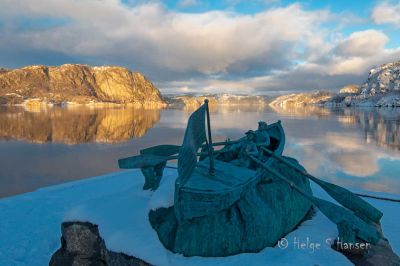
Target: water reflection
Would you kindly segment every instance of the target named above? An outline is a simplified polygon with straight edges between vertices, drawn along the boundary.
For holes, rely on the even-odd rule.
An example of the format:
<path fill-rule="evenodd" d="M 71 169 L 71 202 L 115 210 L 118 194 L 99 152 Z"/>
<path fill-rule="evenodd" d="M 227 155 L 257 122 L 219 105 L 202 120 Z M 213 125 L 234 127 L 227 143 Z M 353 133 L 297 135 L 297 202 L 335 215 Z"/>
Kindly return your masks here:
<path fill-rule="evenodd" d="M 326 180 L 349 188 L 388 192 L 400 194 L 400 182 L 399 178 L 400 170 L 400 110 L 392 108 L 344 108 L 330 109 L 314 107 L 310 108 L 283 108 L 274 110 L 285 119 L 288 144 L 285 149 L 285 153 L 298 159 L 306 168 L 311 173 Z M 294 122 L 299 119 L 299 123 Z"/>
<path fill-rule="evenodd" d="M 331 109 L 314 106 L 307 106 L 303 107 L 274 107 L 273 110 L 282 115 L 303 118 L 308 117 L 325 118 L 335 116 L 342 125 L 355 125 L 361 128 L 364 134 L 364 140 L 368 143 L 375 142 L 378 146 L 387 147 L 393 149 L 400 150 L 400 112 L 399 108 L 335 108 Z"/>
<path fill-rule="evenodd" d="M 7 108 L 1 107 L 0 112 L 0 197 L 28 191 L 44 186 L 107 173 L 118 170 L 116 159 L 136 154 L 144 147 L 166 143 L 181 144 L 187 120 L 192 110 L 177 109 L 150 110 L 126 108 L 103 108 L 99 109 L 79 108 L 53 108 L 40 110 L 32 109 L 28 110 L 21 107 Z M 215 141 L 223 140 L 228 137 L 234 139 L 242 136 L 249 129 L 256 128 L 259 119 L 271 123 L 281 119 L 285 130 L 287 143 L 283 154 L 297 158 L 309 172 L 321 178 L 347 187 L 389 192 L 400 194 L 400 109 L 330 109 L 315 107 L 279 109 L 260 106 L 222 106 L 211 108 L 211 119 L 213 137 Z"/>
<path fill-rule="evenodd" d="M 114 143 L 129 140 L 129 139 L 141 137 L 160 120 L 160 110 L 156 109 L 114 108 L 99 108 L 77 107 L 62 108 L 58 107 L 37 109 L 29 109 L 21 107 L 0 107 L 0 139 L 13 140 L 20 140 L 35 143 L 42 143 L 53 142 L 69 144 L 75 144 L 92 142 L 99 143 Z"/>

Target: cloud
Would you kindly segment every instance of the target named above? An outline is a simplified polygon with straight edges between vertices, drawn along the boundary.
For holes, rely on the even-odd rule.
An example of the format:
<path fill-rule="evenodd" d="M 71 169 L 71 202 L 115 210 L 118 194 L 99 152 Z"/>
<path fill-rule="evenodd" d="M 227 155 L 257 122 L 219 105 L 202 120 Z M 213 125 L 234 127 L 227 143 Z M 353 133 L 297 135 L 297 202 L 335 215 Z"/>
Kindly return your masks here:
<path fill-rule="evenodd" d="M 6 3 L 1 14 L 15 22 L 17 17 L 25 16 L 36 17 L 64 18 L 72 22 L 63 26 L 36 32 L 19 31 L 11 25 L 8 37 L 35 48 L 45 49 L 82 56 L 95 57 L 106 60 L 111 58 L 127 62 L 137 62 L 176 72 L 196 72 L 200 74 L 224 73 L 230 71 L 237 72 L 252 71 L 255 67 L 259 71 L 286 66 L 294 56 L 292 51 L 295 46 L 301 46 L 307 39 L 311 39 L 317 29 L 314 25 L 327 14 L 323 11 L 306 12 L 297 4 L 282 8 L 271 9 L 254 15 L 243 15 L 232 12 L 216 11 L 194 14 L 180 13 L 166 10 L 161 4 L 144 4 L 131 8 L 127 7 L 116 1 L 76 1 L 55 1 L 41 0 L 18 9 L 23 3 L 18 1 Z"/>
<path fill-rule="evenodd" d="M 197 6 L 199 4 L 197 0 L 181 0 L 178 2 L 178 6 L 185 8 L 190 7 Z"/>
<path fill-rule="evenodd" d="M 371 66 L 390 61 L 400 54 L 398 49 L 385 49 L 388 38 L 384 33 L 373 30 L 359 31 L 344 38 L 332 24 L 334 20 L 337 24 L 350 23 L 347 15 L 345 23 L 336 15 L 325 9 L 307 10 L 300 4 L 268 8 L 254 14 L 244 14 L 233 11 L 208 11 L 200 13 L 187 13 L 170 10 L 160 2 L 132 1 L 128 5 L 116 0 L 91 1 L 61 0 L 38 0 L 34 2 L 3 0 L 0 12 L 0 59 L 4 64 L 17 67 L 23 64 L 49 64 L 73 61 L 92 64 L 113 64 L 125 66 L 144 73 L 158 85 L 163 92 L 195 91 L 214 92 L 265 93 L 281 90 L 299 90 L 321 88 L 334 88 L 366 79 L 365 74 Z M 56 59 L 45 59 L 37 55 L 46 53 L 61 56 Z M 12 59 L 11 53 L 31 56 Z M 186 1 L 180 3 L 187 5 L 198 1 Z"/>
<path fill-rule="evenodd" d="M 382 2 L 377 5 L 374 8 L 372 12 L 372 18 L 375 23 L 380 24 L 389 24 L 395 26 L 395 27 L 400 28 L 400 3 L 394 4 L 389 3 L 391 2 Z"/>
<path fill-rule="evenodd" d="M 340 55 L 347 56 L 368 56 L 375 55 L 377 51 L 381 51 L 384 50 L 384 45 L 388 42 L 389 38 L 383 33 L 379 31 L 375 30 L 367 30 L 365 31 L 361 31 L 353 33 L 346 39 L 337 45 L 335 52 Z"/>

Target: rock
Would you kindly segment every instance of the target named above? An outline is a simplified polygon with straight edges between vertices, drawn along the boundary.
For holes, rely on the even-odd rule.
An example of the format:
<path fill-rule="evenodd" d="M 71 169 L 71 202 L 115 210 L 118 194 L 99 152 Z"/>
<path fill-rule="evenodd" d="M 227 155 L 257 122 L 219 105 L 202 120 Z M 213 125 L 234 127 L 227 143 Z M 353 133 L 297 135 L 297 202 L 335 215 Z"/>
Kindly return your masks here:
<path fill-rule="evenodd" d="M 272 106 L 301 106 L 317 104 L 323 104 L 328 100 L 332 98 L 332 94 L 328 92 L 318 91 L 319 92 L 307 93 L 302 93 L 285 95 L 277 97 L 277 98 L 269 104 Z"/>
<path fill-rule="evenodd" d="M 391 93 L 388 95 L 383 96 L 375 105 L 377 107 L 400 107 L 400 92 L 398 93 Z"/>
<path fill-rule="evenodd" d="M 400 265 L 400 259 L 393 251 L 390 244 L 386 238 L 381 238 L 377 244 L 373 245 L 374 244 L 365 243 L 359 239 L 357 241 L 357 246 L 352 246 L 347 243 L 340 242 L 336 240 L 332 247 L 334 249 L 340 252 L 348 258 L 354 265 L 359 266 L 368 266 L 381 265 L 396 266 Z M 376 225 L 378 230 L 383 236 L 382 230 L 380 225 Z"/>
<path fill-rule="evenodd" d="M 322 93 L 300 93 L 281 96 L 272 101 L 270 105 L 273 106 L 293 106 L 316 105 L 321 105 L 328 107 L 358 106 L 363 107 L 400 107 L 400 61 L 382 65 L 377 68 L 371 69 L 367 80 L 361 87 L 357 85 L 348 85 L 340 89 L 339 93 L 334 94 Z"/>
<path fill-rule="evenodd" d="M 232 105 L 258 105 L 262 106 L 268 104 L 269 100 L 266 96 L 254 96 L 244 95 L 222 94 L 209 94 L 211 95 L 193 96 L 192 95 L 174 96 L 169 98 L 168 101 L 171 105 L 180 107 L 182 106 L 190 108 L 197 108 L 204 103 L 204 100 L 207 99 L 209 100 L 209 104 L 211 107 L 219 105 L 229 106 Z"/>
<path fill-rule="evenodd" d="M 361 95 L 366 96 L 364 97 L 374 96 L 379 94 L 383 94 L 391 92 L 400 92 L 400 61 L 382 65 L 379 67 L 370 70 L 369 75 L 367 80 L 361 87 Z"/>
<path fill-rule="evenodd" d="M 63 266 L 67 265 L 86 266 L 92 265 L 105 266 L 111 266 L 115 265 L 122 266 L 145 266 L 150 265 L 142 260 L 122 253 L 113 252 L 107 250 L 103 239 L 100 237 L 97 225 L 92 224 L 88 222 L 64 222 L 61 226 L 62 235 L 61 240 L 61 248 L 54 253 L 49 263 L 50 266 Z"/>
<path fill-rule="evenodd" d="M 22 104 L 23 102 L 23 97 L 21 95 L 14 93 L 10 93 L 2 96 L 0 96 L 0 105 L 4 105 L 7 104 L 7 105 Z"/>
<path fill-rule="evenodd" d="M 108 102 L 106 103 L 131 104 L 158 107 L 165 106 L 166 104 L 159 91 L 155 86 L 140 73 L 136 73 L 122 67 L 107 66 L 99 67 L 93 67 L 86 65 L 70 64 L 55 67 L 39 66 L 32 66 L 11 70 L 4 70 L 0 71 L 0 97 L 13 93 L 21 96 L 25 99 L 35 98 L 42 102 L 49 102 L 58 104 L 67 102 L 83 104 Z"/>

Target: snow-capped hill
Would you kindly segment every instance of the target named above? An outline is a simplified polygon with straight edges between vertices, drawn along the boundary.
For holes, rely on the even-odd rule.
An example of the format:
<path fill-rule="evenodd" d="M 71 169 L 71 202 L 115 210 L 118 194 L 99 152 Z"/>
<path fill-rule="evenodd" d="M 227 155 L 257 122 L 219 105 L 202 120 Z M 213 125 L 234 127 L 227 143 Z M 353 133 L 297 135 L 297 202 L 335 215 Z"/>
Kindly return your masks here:
<path fill-rule="evenodd" d="M 379 107 L 400 107 L 400 61 L 386 64 L 370 70 L 369 75 L 365 83 L 360 87 L 356 85 L 348 85 L 344 87 L 337 94 L 305 93 L 301 93 L 281 96 L 275 99 L 270 105 L 277 106 L 281 106 L 290 105 L 294 106 L 311 105 L 322 105 L 327 107 L 340 106 L 353 106 L 370 107 L 374 106 Z"/>
<path fill-rule="evenodd" d="M 393 92 L 400 92 L 400 61 L 391 63 L 385 64 L 377 68 L 371 69 L 367 80 L 361 87 L 361 94 L 365 97 L 376 96 L 374 95 Z"/>

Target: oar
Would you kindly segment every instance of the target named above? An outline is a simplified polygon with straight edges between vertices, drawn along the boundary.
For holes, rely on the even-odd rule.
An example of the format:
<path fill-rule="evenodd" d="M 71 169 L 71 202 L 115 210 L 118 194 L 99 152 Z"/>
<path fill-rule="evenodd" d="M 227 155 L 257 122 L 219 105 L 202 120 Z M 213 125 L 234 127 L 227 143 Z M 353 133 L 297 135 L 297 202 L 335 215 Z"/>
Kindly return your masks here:
<path fill-rule="evenodd" d="M 121 159 L 118 160 L 119 168 L 122 169 L 126 169 L 141 168 L 153 166 L 153 167 L 168 160 L 178 159 L 178 156 L 162 156 L 149 154 L 145 154 L 143 155 L 139 155 Z"/>
<path fill-rule="evenodd" d="M 150 154 L 142 154 L 140 155 L 134 156 L 121 159 L 118 160 L 119 168 L 122 169 L 130 169 L 148 167 L 153 166 L 153 167 L 159 164 L 167 161 L 170 160 L 178 159 L 179 155 L 166 156 Z M 208 152 L 201 152 L 203 153 L 198 153 L 196 154 L 197 156 L 208 155 Z M 212 153 L 217 154 L 222 152 L 224 151 L 217 150 Z"/>
<path fill-rule="evenodd" d="M 358 196 L 346 189 L 337 185 L 321 180 L 304 171 L 304 170 L 269 150 L 263 147 L 260 147 L 263 151 L 306 176 L 310 179 L 316 183 L 322 188 L 334 199 L 342 205 L 347 208 L 353 211 L 356 215 L 365 220 L 365 217 L 378 224 L 383 215 L 383 213 L 362 199 Z"/>
<path fill-rule="evenodd" d="M 345 223 L 350 225 L 353 232 L 361 239 L 367 242 L 375 244 L 379 241 L 380 235 L 372 225 L 368 224 L 364 221 L 356 216 L 348 210 L 340 206 L 338 206 L 330 202 L 320 199 L 309 194 L 305 192 L 291 181 L 279 173 L 274 170 L 269 168 L 262 162 L 253 156 L 248 154 L 247 155 L 249 158 L 258 164 L 268 172 L 287 183 L 295 190 L 307 199 L 318 207 L 318 208 L 326 217 L 339 226 L 343 225 Z"/>
<path fill-rule="evenodd" d="M 173 155 L 179 153 L 180 147 L 181 146 L 175 145 L 167 145 L 163 144 L 165 145 L 159 145 L 143 149 L 140 152 L 140 154 L 150 154 L 164 156 L 168 156 Z"/>
<path fill-rule="evenodd" d="M 149 154 L 165 156 L 173 155 L 179 153 L 180 147 L 182 146 L 176 145 L 162 144 L 164 145 L 159 145 L 147 148 L 144 149 L 139 152 L 142 154 Z M 240 142 L 239 140 L 233 141 L 227 140 L 227 141 L 212 143 L 212 146 L 220 146 L 230 144 L 235 144 Z M 204 145 L 202 146 L 206 147 L 208 146 Z"/>

